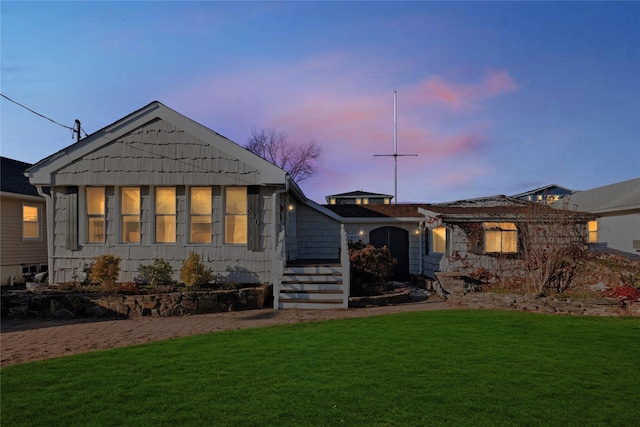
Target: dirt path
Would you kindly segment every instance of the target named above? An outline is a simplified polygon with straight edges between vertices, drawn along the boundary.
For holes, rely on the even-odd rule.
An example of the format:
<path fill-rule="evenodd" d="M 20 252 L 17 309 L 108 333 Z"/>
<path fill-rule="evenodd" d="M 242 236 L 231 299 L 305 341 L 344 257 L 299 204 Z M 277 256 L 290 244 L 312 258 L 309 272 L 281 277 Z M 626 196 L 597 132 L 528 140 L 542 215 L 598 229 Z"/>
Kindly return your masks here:
<path fill-rule="evenodd" d="M 118 320 L 84 319 L 60 320 L 2 320 L 0 336 L 0 365 L 4 366 L 17 363 L 58 357 L 104 349 L 120 347 L 180 337 L 234 329 L 259 327 L 271 325 L 345 318 L 367 317 L 402 312 L 440 310 L 456 307 L 438 300 L 417 303 L 378 307 L 353 309 L 307 310 L 275 310 L 269 309 L 238 312 L 207 314 L 191 316 L 160 318 L 152 318 L 148 317 Z"/>

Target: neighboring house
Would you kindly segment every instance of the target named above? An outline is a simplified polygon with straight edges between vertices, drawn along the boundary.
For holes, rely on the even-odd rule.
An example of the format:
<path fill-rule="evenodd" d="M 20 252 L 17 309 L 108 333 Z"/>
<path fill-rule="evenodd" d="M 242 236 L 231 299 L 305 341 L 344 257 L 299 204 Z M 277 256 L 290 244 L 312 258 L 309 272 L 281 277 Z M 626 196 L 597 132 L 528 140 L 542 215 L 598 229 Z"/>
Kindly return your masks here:
<path fill-rule="evenodd" d="M 550 204 L 558 200 L 567 195 L 571 194 L 575 191 L 556 184 L 552 184 L 512 196 L 513 198 L 521 200 Z"/>
<path fill-rule="evenodd" d="M 272 283 L 274 287 L 274 307 L 347 307 L 349 288 L 348 252 L 346 248 L 346 236 L 337 215 L 306 198 L 286 172 L 224 137 L 155 101 L 72 145 L 42 160 L 26 171 L 29 181 L 38 188 L 48 188 L 49 263 L 52 283 L 60 283 L 82 279 L 82 271 L 99 255 L 112 254 L 122 259 L 120 281 L 134 280 L 140 265 L 150 265 L 155 258 L 162 258 L 172 265 L 177 280 L 181 265 L 191 252 L 196 252 L 221 280 L 240 283 Z"/>
<path fill-rule="evenodd" d="M 45 200 L 29 182 L 24 176 L 24 172 L 30 164 L 0 156 L 0 225 L 0 276 L 2 286 L 23 280 L 23 276 L 32 275 L 47 269 L 47 248 L 45 212 Z"/>
<path fill-rule="evenodd" d="M 599 244 L 608 248 L 634 254 L 640 253 L 640 178 L 637 178 L 584 191 L 578 191 L 557 203 L 564 205 L 571 209 L 598 214 L 597 226 L 593 225 L 591 229 L 592 235 L 591 242 Z"/>
<path fill-rule="evenodd" d="M 390 204 L 394 196 L 385 194 L 373 193 L 362 191 L 354 191 L 352 192 L 344 193 L 327 196 L 325 197 L 327 204 L 331 205 L 352 204 L 360 205 L 362 204 L 366 205 L 371 204 Z"/>

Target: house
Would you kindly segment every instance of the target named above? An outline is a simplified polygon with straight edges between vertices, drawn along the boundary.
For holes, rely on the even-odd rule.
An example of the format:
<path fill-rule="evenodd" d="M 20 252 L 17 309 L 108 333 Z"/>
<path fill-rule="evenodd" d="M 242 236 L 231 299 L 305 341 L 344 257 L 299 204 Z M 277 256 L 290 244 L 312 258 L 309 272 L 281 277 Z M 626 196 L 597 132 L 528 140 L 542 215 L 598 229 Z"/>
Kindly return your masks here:
<path fill-rule="evenodd" d="M 45 218 L 45 199 L 29 181 L 24 176 L 24 172 L 30 164 L 0 156 L 0 212 L 1 218 L 0 225 L 0 276 L 2 285 L 12 284 L 47 270 L 47 241 L 46 236 L 47 230 Z"/>
<path fill-rule="evenodd" d="M 586 242 L 589 236 L 587 223 L 595 220 L 595 216 L 550 207 L 545 204 L 534 203 L 505 196 L 492 196 L 483 198 L 435 204 L 362 205 L 346 204 L 324 205 L 340 217 L 350 242 L 358 241 L 378 247 L 388 246 L 392 256 L 398 261 L 392 273 L 391 280 L 406 281 L 413 275 L 434 278 L 436 272 L 468 272 L 481 267 L 491 270 L 507 270 L 519 268 L 523 257 L 523 235 L 527 229 L 526 224 L 539 223 L 544 230 L 537 233 L 542 238 L 557 238 L 546 234 L 562 227 L 572 231 L 561 231 L 573 235 L 577 240 Z"/>
<path fill-rule="evenodd" d="M 327 196 L 325 197 L 327 204 L 331 205 L 350 204 L 364 205 L 371 204 L 390 204 L 394 196 L 385 194 L 367 192 L 359 190 L 351 192 L 343 193 Z"/>
<path fill-rule="evenodd" d="M 598 215 L 597 223 L 591 223 L 591 242 L 607 248 L 633 254 L 640 254 L 640 178 L 636 178 L 584 191 L 577 191 L 557 203 L 576 210 L 593 213 Z"/>
<path fill-rule="evenodd" d="M 549 204 L 554 202 L 567 195 L 572 194 L 574 190 L 555 184 L 552 184 L 514 195 L 513 198 L 521 200 L 530 201 Z"/>
<path fill-rule="evenodd" d="M 111 254 L 122 258 L 120 281 L 131 281 L 137 275 L 139 266 L 151 264 L 155 258 L 164 259 L 172 265 L 177 280 L 181 265 L 191 252 L 196 252 L 221 280 L 239 283 L 271 283 L 274 287 L 274 307 L 347 307 L 349 291 L 349 268 L 346 235 L 336 214 L 308 199 L 286 172 L 224 137 L 156 101 L 40 161 L 25 171 L 30 183 L 45 194 L 48 226 L 50 279 L 54 284 L 82 279 L 82 273 L 98 255 Z"/>

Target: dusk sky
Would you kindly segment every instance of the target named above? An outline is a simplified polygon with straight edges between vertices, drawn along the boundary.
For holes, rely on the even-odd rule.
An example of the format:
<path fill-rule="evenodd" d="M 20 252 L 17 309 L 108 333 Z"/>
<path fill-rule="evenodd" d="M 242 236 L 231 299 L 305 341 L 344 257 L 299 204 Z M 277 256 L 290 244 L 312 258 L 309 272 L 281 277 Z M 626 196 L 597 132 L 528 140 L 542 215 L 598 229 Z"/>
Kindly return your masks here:
<path fill-rule="evenodd" d="M 243 146 L 254 128 L 269 127 L 286 132 L 292 141 L 314 140 L 325 150 L 320 175 L 300 184 L 307 197 L 323 204 L 326 195 L 358 190 L 394 194 L 393 159 L 373 155 L 393 153 L 393 91 L 398 93 L 398 153 L 419 155 L 398 159 L 398 198 L 400 202 L 439 202 L 501 194 L 510 195 L 554 183 L 580 191 L 640 176 L 640 2 L 67 2 L 1 2 L 1 93 L 70 128 L 78 118 L 89 134 L 156 100 Z M 70 131 L 1 98 L 1 156 L 33 163 L 73 143 Z"/>

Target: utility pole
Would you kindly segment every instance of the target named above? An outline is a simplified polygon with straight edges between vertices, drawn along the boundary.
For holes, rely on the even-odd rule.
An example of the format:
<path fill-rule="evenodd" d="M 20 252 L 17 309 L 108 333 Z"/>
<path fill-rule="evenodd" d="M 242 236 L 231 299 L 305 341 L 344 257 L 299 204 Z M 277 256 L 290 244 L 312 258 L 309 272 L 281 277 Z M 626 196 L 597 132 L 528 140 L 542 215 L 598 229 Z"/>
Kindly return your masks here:
<path fill-rule="evenodd" d="M 80 131 L 81 133 L 81 122 L 77 119 L 75 119 L 75 126 L 72 132 L 76 134 L 76 142 L 80 142 L 79 141 L 81 137 Z"/>
<path fill-rule="evenodd" d="M 394 157 L 394 196 L 395 204 L 399 203 L 398 202 L 397 188 L 398 184 L 397 171 L 397 163 L 398 157 L 411 156 L 419 156 L 416 154 L 398 154 L 397 145 L 397 93 L 398 92 L 394 91 L 394 154 L 378 155 L 374 155 L 374 157 Z"/>

